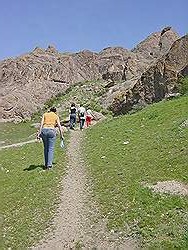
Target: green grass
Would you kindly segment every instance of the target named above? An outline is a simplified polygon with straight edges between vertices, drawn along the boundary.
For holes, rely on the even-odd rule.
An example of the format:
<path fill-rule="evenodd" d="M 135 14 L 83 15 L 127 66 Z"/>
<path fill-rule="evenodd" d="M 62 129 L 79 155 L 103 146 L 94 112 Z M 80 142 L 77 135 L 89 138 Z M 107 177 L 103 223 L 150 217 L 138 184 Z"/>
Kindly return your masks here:
<path fill-rule="evenodd" d="M 0 137 L 0 141 L 4 142 L 0 145 L 6 145 L 14 143 L 21 142 L 33 139 L 37 136 L 36 135 L 37 129 L 31 126 L 31 122 L 22 122 L 17 124 L 11 123 L 0 123 L 0 131 L 1 129 Z"/>
<path fill-rule="evenodd" d="M 107 219 L 109 228 L 118 231 L 124 230 L 129 236 L 134 237 L 139 240 L 141 246 L 151 249 L 188 249 L 188 236 L 187 232 L 188 224 L 188 198 L 173 195 L 153 193 L 142 185 L 143 182 L 153 184 L 158 181 L 175 180 L 188 184 L 188 153 L 187 149 L 188 141 L 188 128 L 181 128 L 182 122 L 188 118 L 188 97 L 182 97 L 171 101 L 164 101 L 150 106 L 134 114 L 116 118 L 97 125 L 91 129 L 86 130 L 87 140 L 85 140 L 85 153 L 90 171 L 93 178 L 95 195 L 99 202 L 103 216 Z"/>
<path fill-rule="evenodd" d="M 43 147 L 42 143 L 33 143 L 22 147 L 3 150 L 0 151 L 1 164 L 0 167 L 0 181 L 1 185 L 0 198 L 1 209 L 0 207 L 0 221 L 2 228 L 2 232 L 3 236 L 0 243 L 1 249 L 25 249 L 30 246 L 40 238 L 41 238 L 54 214 L 54 210 L 58 202 L 58 196 L 60 189 L 59 183 L 65 170 L 65 150 L 62 150 L 59 145 L 60 141 L 57 139 L 56 144 L 54 162 L 54 169 L 50 171 L 43 171 L 42 167 L 43 163 Z M 11 125 L 9 124 L 11 132 Z"/>
<path fill-rule="evenodd" d="M 181 94 L 182 95 L 188 95 L 188 77 L 184 77 L 180 79 L 178 83 L 178 90 Z"/>
<path fill-rule="evenodd" d="M 75 102 L 78 104 L 82 103 L 82 104 L 91 106 L 92 109 L 100 109 L 102 108 L 98 102 L 99 101 L 99 97 L 106 92 L 106 89 L 104 88 L 104 84 L 102 81 L 98 80 L 94 81 L 87 81 L 78 83 L 70 87 L 63 95 L 59 95 L 57 99 L 53 101 L 53 105 L 57 105 L 62 102 Z M 95 110 L 98 111 L 100 110 Z"/>
<path fill-rule="evenodd" d="M 60 93 L 56 96 L 47 101 L 44 105 L 44 109 L 37 113 L 33 114 L 33 120 L 38 120 L 41 116 L 43 112 L 49 109 L 49 107 L 53 106 L 60 107 L 63 103 L 64 110 L 61 111 L 60 115 L 62 119 L 63 119 L 69 116 L 69 111 L 70 105 L 73 101 L 76 105 L 82 104 L 86 107 L 89 107 L 88 106 L 93 110 L 98 112 L 102 112 L 106 114 L 111 113 L 111 112 L 103 108 L 101 104 L 100 103 L 100 99 L 103 94 L 108 90 L 104 87 L 106 83 L 101 80 L 96 80 L 94 81 L 85 81 L 73 84 L 63 93 Z"/>

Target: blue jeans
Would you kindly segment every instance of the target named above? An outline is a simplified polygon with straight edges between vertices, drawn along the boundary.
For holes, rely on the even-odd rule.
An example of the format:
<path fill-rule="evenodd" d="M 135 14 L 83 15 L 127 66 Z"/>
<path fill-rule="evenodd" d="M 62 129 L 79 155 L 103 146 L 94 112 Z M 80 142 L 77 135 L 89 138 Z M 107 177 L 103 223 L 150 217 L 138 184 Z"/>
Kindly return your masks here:
<path fill-rule="evenodd" d="M 76 114 L 70 114 L 70 128 L 73 129 L 76 123 Z"/>
<path fill-rule="evenodd" d="M 41 136 L 43 141 L 44 148 L 44 152 L 45 166 L 48 167 L 52 167 L 52 164 L 54 152 L 55 141 L 56 137 L 56 133 L 55 129 L 49 128 L 43 128 L 41 132 Z"/>

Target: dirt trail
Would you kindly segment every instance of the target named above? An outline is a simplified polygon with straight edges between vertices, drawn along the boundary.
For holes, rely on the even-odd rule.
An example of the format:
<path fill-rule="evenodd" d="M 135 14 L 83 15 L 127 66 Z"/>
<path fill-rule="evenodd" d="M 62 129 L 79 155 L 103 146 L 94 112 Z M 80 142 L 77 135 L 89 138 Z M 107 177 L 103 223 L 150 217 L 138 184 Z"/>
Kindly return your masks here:
<path fill-rule="evenodd" d="M 48 235 L 36 246 L 31 249 L 47 249 L 51 250 L 66 249 L 135 249 L 131 241 L 123 240 L 117 235 L 107 233 L 104 221 L 100 218 L 96 224 L 93 219 L 98 217 L 97 207 L 91 198 L 90 186 L 89 184 L 90 180 L 88 178 L 87 173 L 81 153 L 81 143 L 85 131 L 75 130 L 77 131 L 71 131 L 70 142 L 68 146 L 67 153 L 68 160 L 67 167 L 67 172 L 62 182 L 62 191 L 60 199 L 60 204 L 56 215 L 53 222 L 55 228 L 54 232 Z"/>
<path fill-rule="evenodd" d="M 37 141 L 34 139 L 32 140 L 31 140 L 23 142 L 11 144 L 10 145 L 0 146 L 0 150 L 3 149 L 14 147 L 18 147 L 23 146 L 23 145 L 33 143 Z"/>

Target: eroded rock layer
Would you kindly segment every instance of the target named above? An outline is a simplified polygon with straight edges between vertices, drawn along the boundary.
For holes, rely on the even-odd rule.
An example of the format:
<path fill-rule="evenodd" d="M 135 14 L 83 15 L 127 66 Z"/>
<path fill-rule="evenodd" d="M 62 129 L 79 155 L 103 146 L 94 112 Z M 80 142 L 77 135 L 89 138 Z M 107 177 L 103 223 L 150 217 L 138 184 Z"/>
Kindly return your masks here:
<path fill-rule="evenodd" d="M 76 53 L 59 53 L 54 47 L 50 46 L 45 50 L 40 48 L 35 48 L 32 52 L 16 58 L 10 58 L 0 62 L 0 97 L 0 120 L 30 118 L 33 113 L 42 108 L 45 102 L 58 94 L 63 93 L 74 84 L 78 84 L 84 81 L 90 81 L 99 79 L 107 82 L 108 91 L 105 95 L 101 97 L 101 102 L 104 107 L 109 108 L 116 114 L 125 113 L 135 105 L 149 103 L 163 99 L 166 93 L 173 91 L 179 74 L 187 75 L 188 60 L 187 57 L 188 52 L 187 35 L 181 38 L 168 26 L 160 32 L 154 33 L 136 46 L 132 51 L 119 47 L 111 47 L 103 49 L 100 53 L 95 53 L 87 50 Z"/>

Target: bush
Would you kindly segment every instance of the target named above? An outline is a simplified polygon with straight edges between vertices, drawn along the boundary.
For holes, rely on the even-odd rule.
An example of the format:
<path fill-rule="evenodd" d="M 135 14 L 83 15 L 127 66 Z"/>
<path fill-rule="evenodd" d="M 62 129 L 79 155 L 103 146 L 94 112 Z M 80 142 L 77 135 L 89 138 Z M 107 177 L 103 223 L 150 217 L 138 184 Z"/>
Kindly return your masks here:
<path fill-rule="evenodd" d="M 180 93 L 180 94 L 184 95 L 188 95 L 188 75 L 187 77 L 181 78 L 179 82 L 179 86 L 178 89 Z"/>

